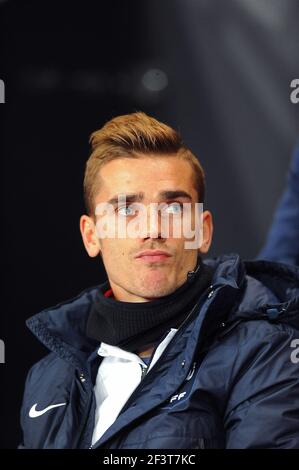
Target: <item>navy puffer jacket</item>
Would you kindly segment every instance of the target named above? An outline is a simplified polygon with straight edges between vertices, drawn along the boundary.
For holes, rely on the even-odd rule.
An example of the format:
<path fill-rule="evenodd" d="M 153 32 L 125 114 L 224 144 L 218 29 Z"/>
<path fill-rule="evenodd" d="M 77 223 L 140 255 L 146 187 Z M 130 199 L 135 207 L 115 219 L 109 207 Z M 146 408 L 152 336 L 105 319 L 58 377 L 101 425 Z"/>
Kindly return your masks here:
<path fill-rule="evenodd" d="M 248 448 L 299 448 L 299 270 L 295 267 L 264 261 L 242 262 L 237 255 L 228 255 L 206 262 L 215 268 L 212 284 L 194 319 L 178 331 L 158 361 L 133 393 L 112 426 L 107 430 L 93 448 L 125 449 Z M 21 414 L 24 441 L 20 447 L 33 448 L 90 448 L 95 412 L 94 382 L 101 358 L 95 353 L 99 345 L 85 336 L 86 323 L 97 287 L 84 290 L 78 297 L 41 312 L 27 321 L 28 326 L 41 342 L 51 350 L 50 354 L 32 367 L 27 378 Z M 47 412 L 36 416 L 32 410 L 43 410 L 50 406 Z"/>

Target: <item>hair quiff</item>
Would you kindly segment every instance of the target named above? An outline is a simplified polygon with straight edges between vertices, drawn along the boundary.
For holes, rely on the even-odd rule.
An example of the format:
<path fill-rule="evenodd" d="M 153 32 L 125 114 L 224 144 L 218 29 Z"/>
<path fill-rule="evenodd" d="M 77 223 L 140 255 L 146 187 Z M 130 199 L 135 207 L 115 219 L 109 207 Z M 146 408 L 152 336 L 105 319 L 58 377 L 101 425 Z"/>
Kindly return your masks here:
<path fill-rule="evenodd" d="M 198 193 L 198 198 L 199 202 L 203 202 L 205 193 L 205 177 L 204 172 L 198 160 L 192 152 L 184 145 L 178 132 L 167 125 L 142 112 L 137 112 L 129 114 L 118 116 L 110 120 L 100 129 L 92 133 L 90 137 L 91 153 L 86 165 L 84 180 L 84 199 L 87 212 L 90 215 L 94 215 L 95 203 L 95 198 L 98 191 L 100 182 L 99 173 L 100 168 L 106 163 L 117 158 L 139 158 L 145 155 L 155 158 L 157 156 L 179 157 L 190 162 L 194 172 L 194 186 Z"/>

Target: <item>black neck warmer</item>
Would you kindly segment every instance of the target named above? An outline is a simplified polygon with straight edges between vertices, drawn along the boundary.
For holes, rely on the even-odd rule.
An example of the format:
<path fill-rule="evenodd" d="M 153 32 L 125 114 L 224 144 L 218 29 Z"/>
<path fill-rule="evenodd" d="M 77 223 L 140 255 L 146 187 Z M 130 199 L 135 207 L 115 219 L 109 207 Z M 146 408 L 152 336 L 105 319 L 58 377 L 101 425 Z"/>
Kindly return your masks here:
<path fill-rule="evenodd" d="M 188 273 L 187 281 L 171 294 L 146 302 L 127 302 L 119 301 L 104 295 L 106 291 L 110 288 L 109 281 L 101 286 L 91 309 L 87 324 L 87 336 L 102 342 L 120 347 L 129 351 L 136 351 L 140 348 L 151 345 L 159 341 L 170 328 L 178 328 L 189 316 L 188 320 L 192 318 L 193 308 L 211 283 L 213 271 L 198 258 L 198 263 L 196 269 Z"/>

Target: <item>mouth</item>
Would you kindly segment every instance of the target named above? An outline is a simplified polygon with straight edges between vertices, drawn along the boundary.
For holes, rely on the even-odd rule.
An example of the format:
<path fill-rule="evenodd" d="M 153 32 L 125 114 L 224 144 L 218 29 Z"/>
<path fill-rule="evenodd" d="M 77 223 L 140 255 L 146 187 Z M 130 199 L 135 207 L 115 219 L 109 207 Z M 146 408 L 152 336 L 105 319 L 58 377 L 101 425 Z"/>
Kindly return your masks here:
<path fill-rule="evenodd" d="M 165 261 L 172 256 L 167 252 L 159 250 L 145 250 L 147 251 L 140 252 L 136 257 L 137 260 L 141 262 L 158 262 Z"/>

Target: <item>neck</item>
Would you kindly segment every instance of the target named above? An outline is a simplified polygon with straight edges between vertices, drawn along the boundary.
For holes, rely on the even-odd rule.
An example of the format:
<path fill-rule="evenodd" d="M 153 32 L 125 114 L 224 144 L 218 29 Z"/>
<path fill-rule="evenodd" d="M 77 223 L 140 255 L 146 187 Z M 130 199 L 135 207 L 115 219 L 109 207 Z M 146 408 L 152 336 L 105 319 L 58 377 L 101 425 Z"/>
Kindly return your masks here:
<path fill-rule="evenodd" d="M 142 351 L 141 352 L 137 351 L 137 355 L 141 358 L 152 356 L 151 355 L 154 349 L 154 346 L 151 347 Z"/>

